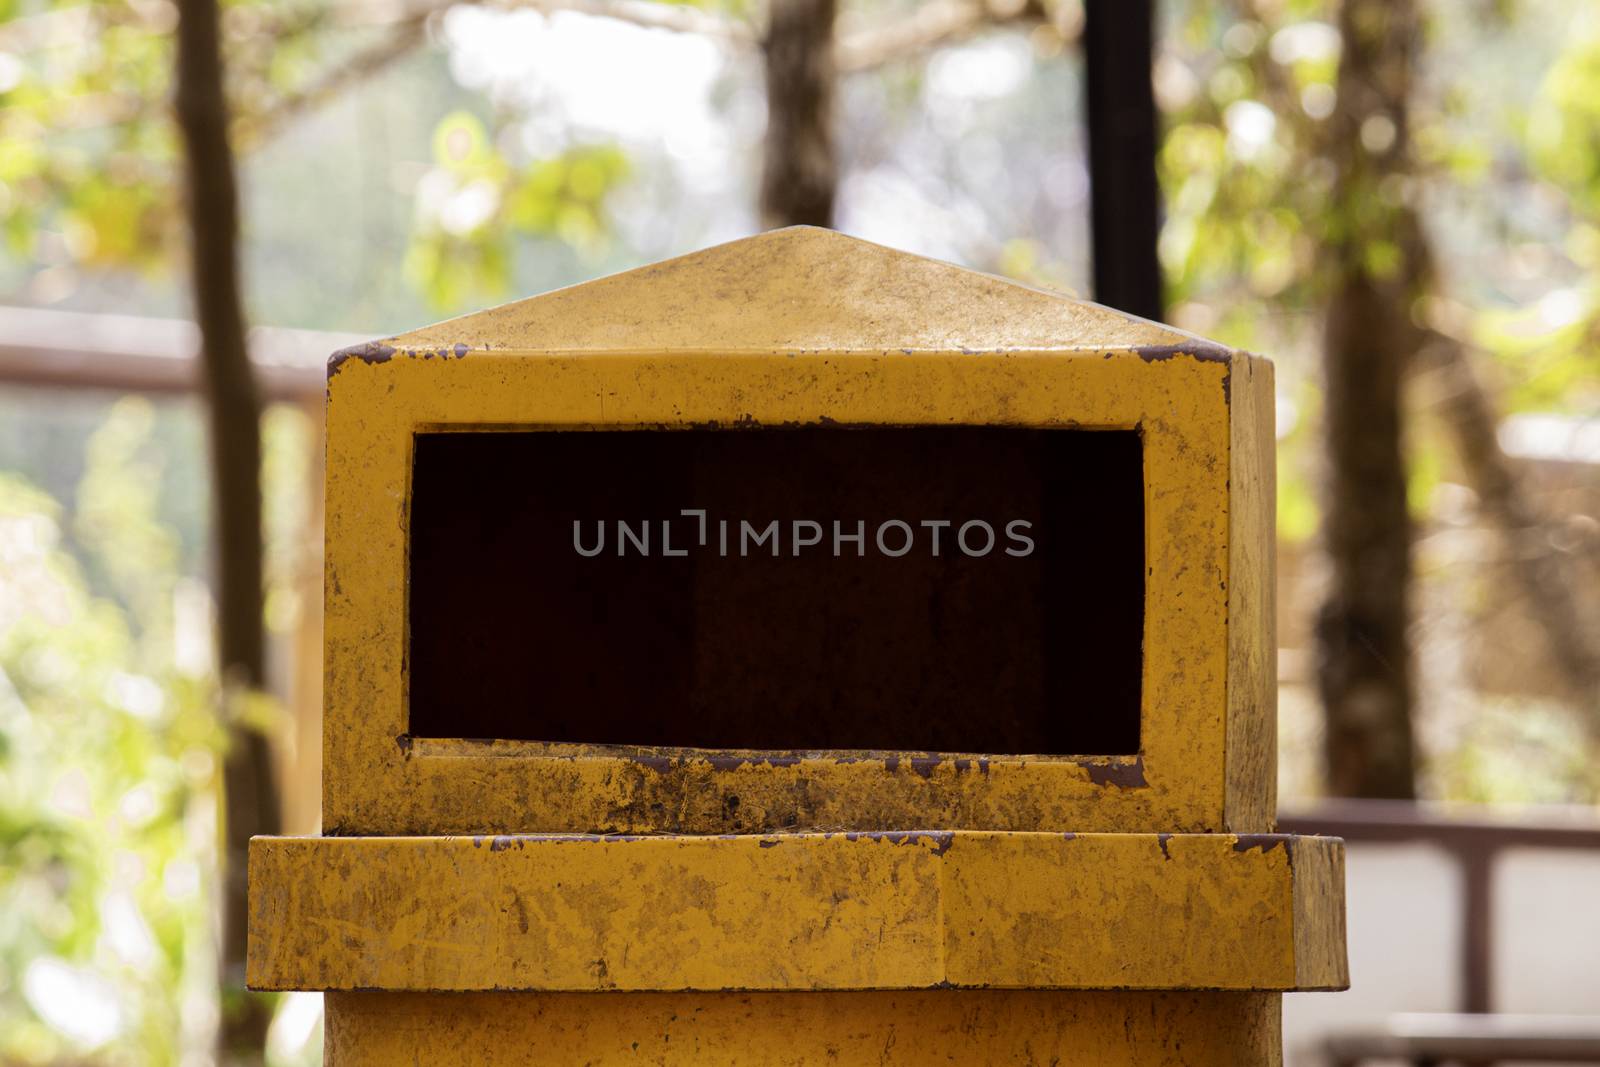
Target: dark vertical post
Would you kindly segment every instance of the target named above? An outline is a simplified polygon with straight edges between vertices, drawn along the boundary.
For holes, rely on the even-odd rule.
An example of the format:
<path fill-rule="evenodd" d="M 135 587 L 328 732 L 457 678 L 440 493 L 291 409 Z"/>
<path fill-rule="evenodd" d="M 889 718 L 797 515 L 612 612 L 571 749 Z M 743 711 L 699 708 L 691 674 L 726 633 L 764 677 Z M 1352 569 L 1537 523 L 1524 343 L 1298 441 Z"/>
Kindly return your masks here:
<path fill-rule="evenodd" d="M 1461 1010 L 1470 1013 L 1487 1013 L 1492 1011 L 1493 872 L 1495 849 L 1489 842 L 1473 841 L 1465 844 L 1460 851 L 1463 885 Z"/>
<path fill-rule="evenodd" d="M 1408 501 L 1405 382 L 1423 338 L 1413 318 L 1416 303 L 1434 284 L 1431 249 L 1420 213 L 1404 202 L 1388 203 L 1381 191 L 1418 173 L 1409 117 L 1426 35 L 1423 0 L 1342 0 L 1337 16 L 1341 41 L 1334 110 L 1323 125 L 1322 148 L 1332 164 L 1333 185 L 1323 211 L 1334 224 L 1327 226 L 1317 256 L 1326 287 L 1323 332 L 1324 391 L 1322 413 L 1326 470 L 1321 538 L 1329 566 L 1315 627 L 1317 683 L 1325 717 L 1324 758 L 1327 791 L 1336 796 L 1396 799 L 1416 798 L 1415 666 L 1411 640 L 1414 532 Z M 1374 115 L 1385 119 L 1393 133 L 1384 144 L 1367 145 L 1362 132 Z M 1371 255 L 1377 247 L 1395 250 L 1392 262 Z"/>
<path fill-rule="evenodd" d="M 1154 0 L 1087 0 L 1083 41 L 1086 61 L 1086 98 L 1091 188 L 1091 218 L 1094 300 L 1123 311 L 1156 320 L 1162 316 L 1162 284 L 1157 252 L 1160 207 L 1156 168 L 1157 120 L 1152 81 Z"/>
<path fill-rule="evenodd" d="M 760 203 L 763 228 L 797 225 L 832 227 L 838 174 L 832 125 L 836 75 L 833 53 L 837 0 L 774 0 L 769 6 L 769 26 L 763 42 L 768 109 Z"/>
<path fill-rule="evenodd" d="M 221 705 L 229 741 L 223 768 L 224 835 L 222 865 L 221 975 L 223 990 L 218 1063 L 262 1064 L 271 1001 L 245 994 L 246 934 L 246 859 L 251 836 L 279 833 L 279 809 L 268 737 L 238 716 L 234 699 L 240 693 L 261 690 L 265 684 L 259 424 L 262 404 L 248 353 L 238 262 L 238 198 L 224 81 L 218 0 L 179 0 L 174 105 L 184 146 L 192 259 L 191 280 L 209 417 L 218 615 L 217 627 Z"/>

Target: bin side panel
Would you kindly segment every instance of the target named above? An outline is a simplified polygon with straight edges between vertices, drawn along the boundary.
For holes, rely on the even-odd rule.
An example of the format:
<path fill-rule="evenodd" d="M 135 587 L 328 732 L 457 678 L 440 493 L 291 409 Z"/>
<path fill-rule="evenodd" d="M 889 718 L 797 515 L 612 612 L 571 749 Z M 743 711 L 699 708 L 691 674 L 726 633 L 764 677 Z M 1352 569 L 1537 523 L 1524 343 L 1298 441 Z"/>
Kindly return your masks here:
<path fill-rule="evenodd" d="M 1274 371 L 1269 360 L 1237 353 L 1230 362 L 1229 406 L 1230 410 L 1228 576 L 1228 660 L 1225 776 L 1226 782 L 1225 821 L 1228 831 L 1249 833 L 1270 832 L 1275 828 L 1277 780 L 1276 510 L 1275 410 Z"/>

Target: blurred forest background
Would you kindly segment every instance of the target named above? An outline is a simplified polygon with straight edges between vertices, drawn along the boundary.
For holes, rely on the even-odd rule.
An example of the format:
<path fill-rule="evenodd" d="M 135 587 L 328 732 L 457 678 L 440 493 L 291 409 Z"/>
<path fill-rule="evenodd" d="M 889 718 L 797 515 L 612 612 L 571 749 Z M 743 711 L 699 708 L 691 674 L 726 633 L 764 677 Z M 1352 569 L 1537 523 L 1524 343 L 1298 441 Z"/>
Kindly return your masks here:
<path fill-rule="evenodd" d="M 1089 173 L 1083 119 L 1085 10 L 1072 0 L 290 0 L 0 0 L 0 351 L 49 335 L 63 351 L 202 346 L 208 369 L 195 392 L 133 389 L 121 379 L 0 385 L 0 1064 L 254 1063 L 319 1062 L 317 999 L 247 997 L 238 986 L 237 865 L 222 862 L 252 829 L 315 830 L 320 659 L 320 363 L 330 348 L 799 220 L 1091 298 Z M 1516 804 L 1595 805 L 1600 777 L 1600 5 L 1570 0 L 1160 0 L 1154 54 L 1165 319 L 1278 362 L 1282 798 L 1289 804 L 1329 794 Z M 234 296 L 230 169 L 237 173 L 240 279 Z M 258 375 L 246 374 L 244 323 L 281 329 L 252 335 Z M 220 106 L 213 44 L 221 46 L 228 111 Z"/>

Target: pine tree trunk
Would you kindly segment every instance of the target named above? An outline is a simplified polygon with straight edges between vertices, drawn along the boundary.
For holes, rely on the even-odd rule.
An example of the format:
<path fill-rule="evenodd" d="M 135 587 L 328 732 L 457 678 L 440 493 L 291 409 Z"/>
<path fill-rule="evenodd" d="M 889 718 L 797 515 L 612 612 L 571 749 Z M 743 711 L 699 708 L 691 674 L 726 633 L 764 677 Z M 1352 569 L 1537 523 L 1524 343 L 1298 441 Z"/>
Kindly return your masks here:
<path fill-rule="evenodd" d="M 760 204 L 763 227 L 772 228 L 795 225 L 832 226 L 837 178 L 832 121 L 836 76 L 833 43 L 836 0 L 772 0 L 769 27 L 763 44 L 768 110 Z"/>
<path fill-rule="evenodd" d="M 191 240 L 194 313 L 199 326 L 204 383 L 208 401 L 218 610 L 218 647 L 229 742 L 223 773 L 225 837 L 222 873 L 222 971 L 223 1013 L 219 1041 L 220 1063 L 261 1063 L 269 1015 L 265 1000 L 244 994 L 246 852 L 250 836 L 278 832 L 279 808 L 267 739 L 231 714 L 238 694 L 262 688 L 265 680 L 263 611 L 259 425 L 261 406 L 248 356 L 237 264 L 237 194 L 220 55 L 219 14 L 215 0 L 180 0 L 175 105 L 185 148 Z"/>
<path fill-rule="evenodd" d="M 1343 796 L 1405 798 L 1415 797 L 1414 688 L 1409 629 L 1412 536 L 1403 448 L 1402 380 L 1421 337 L 1410 317 L 1412 304 L 1425 285 L 1428 261 L 1414 214 L 1395 201 L 1394 182 L 1411 168 L 1406 109 L 1422 30 L 1415 0 L 1345 0 L 1340 15 L 1343 49 L 1337 83 L 1338 107 L 1330 118 L 1331 154 L 1339 167 L 1327 253 L 1335 270 L 1324 335 L 1326 385 L 1324 421 L 1329 466 L 1324 540 L 1332 574 L 1317 623 L 1319 689 L 1326 715 L 1325 765 L 1329 792 Z"/>

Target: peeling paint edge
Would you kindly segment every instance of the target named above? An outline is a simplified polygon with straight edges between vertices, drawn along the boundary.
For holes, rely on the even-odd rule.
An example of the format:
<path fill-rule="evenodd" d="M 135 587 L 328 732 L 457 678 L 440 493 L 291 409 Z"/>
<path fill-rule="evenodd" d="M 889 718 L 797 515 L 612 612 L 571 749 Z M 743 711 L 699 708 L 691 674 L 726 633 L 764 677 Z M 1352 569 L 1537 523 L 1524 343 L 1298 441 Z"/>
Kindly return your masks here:
<path fill-rule="evenodd" d="M 346 347 L 335 352 L 328 358 L 327 377 L 332 379 L 348 360 L 353 359 L 374 365 L 388 362 L 398 355 L 416 359 L 462 359 L 474 349 L 464 343 L 457 343 L 453 346 L 433 348 L 399 348 L 382 341 L 373 341 Z"/>
<path fill-rule="evenodd" d="M 1241 853 L 1255 849 L 1265 853 L 1280 846 L 1284 849 L 1286 856 L 1292 860 L 1295 839 L 1295 835 L 1287 834 L 1250 833 L 1234 835 L 1233 851 Z"/>
<path fill-rule="evenodd" d="M 372 341 L 349 346 L 338 350 L 331 354 L 327 362 L 327 377 L 331 380 L 349 359 L 356 359 L 369 364 L 379 364 L 387 362 L 397 353 L 397 349 L 381 341 Z"/>
<path fill-rule="evenodd" d="M 1148 788 L 1142 754 L 1129 762 L 1102 763 L 1096 762 L 1085 762 L 1078 764 L 1085 768 L 1092 783 L 1098 786 L 1110 786 L 1123 789 Z"/>
<path fill-rule="evenodd" d="M 1234 354 L 1233 349 L 1211 342 L 1198 341 L 1180 344 L 1150 345 L 1134 347 L 1131 351 L 1146 362 L 1162 362 L 1181 356 L 1187 356 L 1201 361 L 1227 363 L 1231 362 Z"/>
<path fill-rule="evenodd" d="M 598 844 L 620 844 L 693 840 L 755 841 L 759 849 L 777 848 L 791 838 L 831 840 L 837 838 L 853 843 L 858 841 L 885 842 L 891 845 L 927 845 L 934 856 L 942 857 L 955 841 L 955 830 L 908 830 L 904 831 L 834 831 L 796 835 L 752 834 L 689 835 L 663 834 L 517 834 L 471 835 L 473 848 L 487 848 L 496 853 L 514 849 L 521 850 L 531 845 Z M 1070 840 L 1077 835 L 1065 834 Z"/>
<path fill-rule="evenodd" d="M 1086 355 L 1095 350 L 1074 348 L 1066 350 L 1042 349 L 1036 346 L 1006 346 L 989 349 L 955 348 L 858 350 L 854 349 L 801 349 L 797 350 L 759 349 L 729 351 L 734 355 L 757 355 L 886 356 L 897 352 L 910 355 L 960 353 L 964 355 Z M 328 360 L 328 377 L 333 377 L 349 359 L 356 359 L 372 365 L 387 362 L 398 354 L 413 358 L 462 358 L 474 351 L 488 351 L 462 342 L 440 347 L 397 347 L 384 341 L 371 341 L 348 346 L 333 353 Z M 1206 362 L 1230 363 L 1234 350 L 1212 342 L 1198 341 L 1178 344 L 1149 345 L 1099 350 L 1104 359 L 1129 352 L 1148 363 L 1162 362 L 1183 356 Z M 504 354 L 552 356 L 612 354 L 606 349 L 548 350 L 516 349 Z M 667 355 L 716 351 L 711 346 L 662 352 Z"/>

